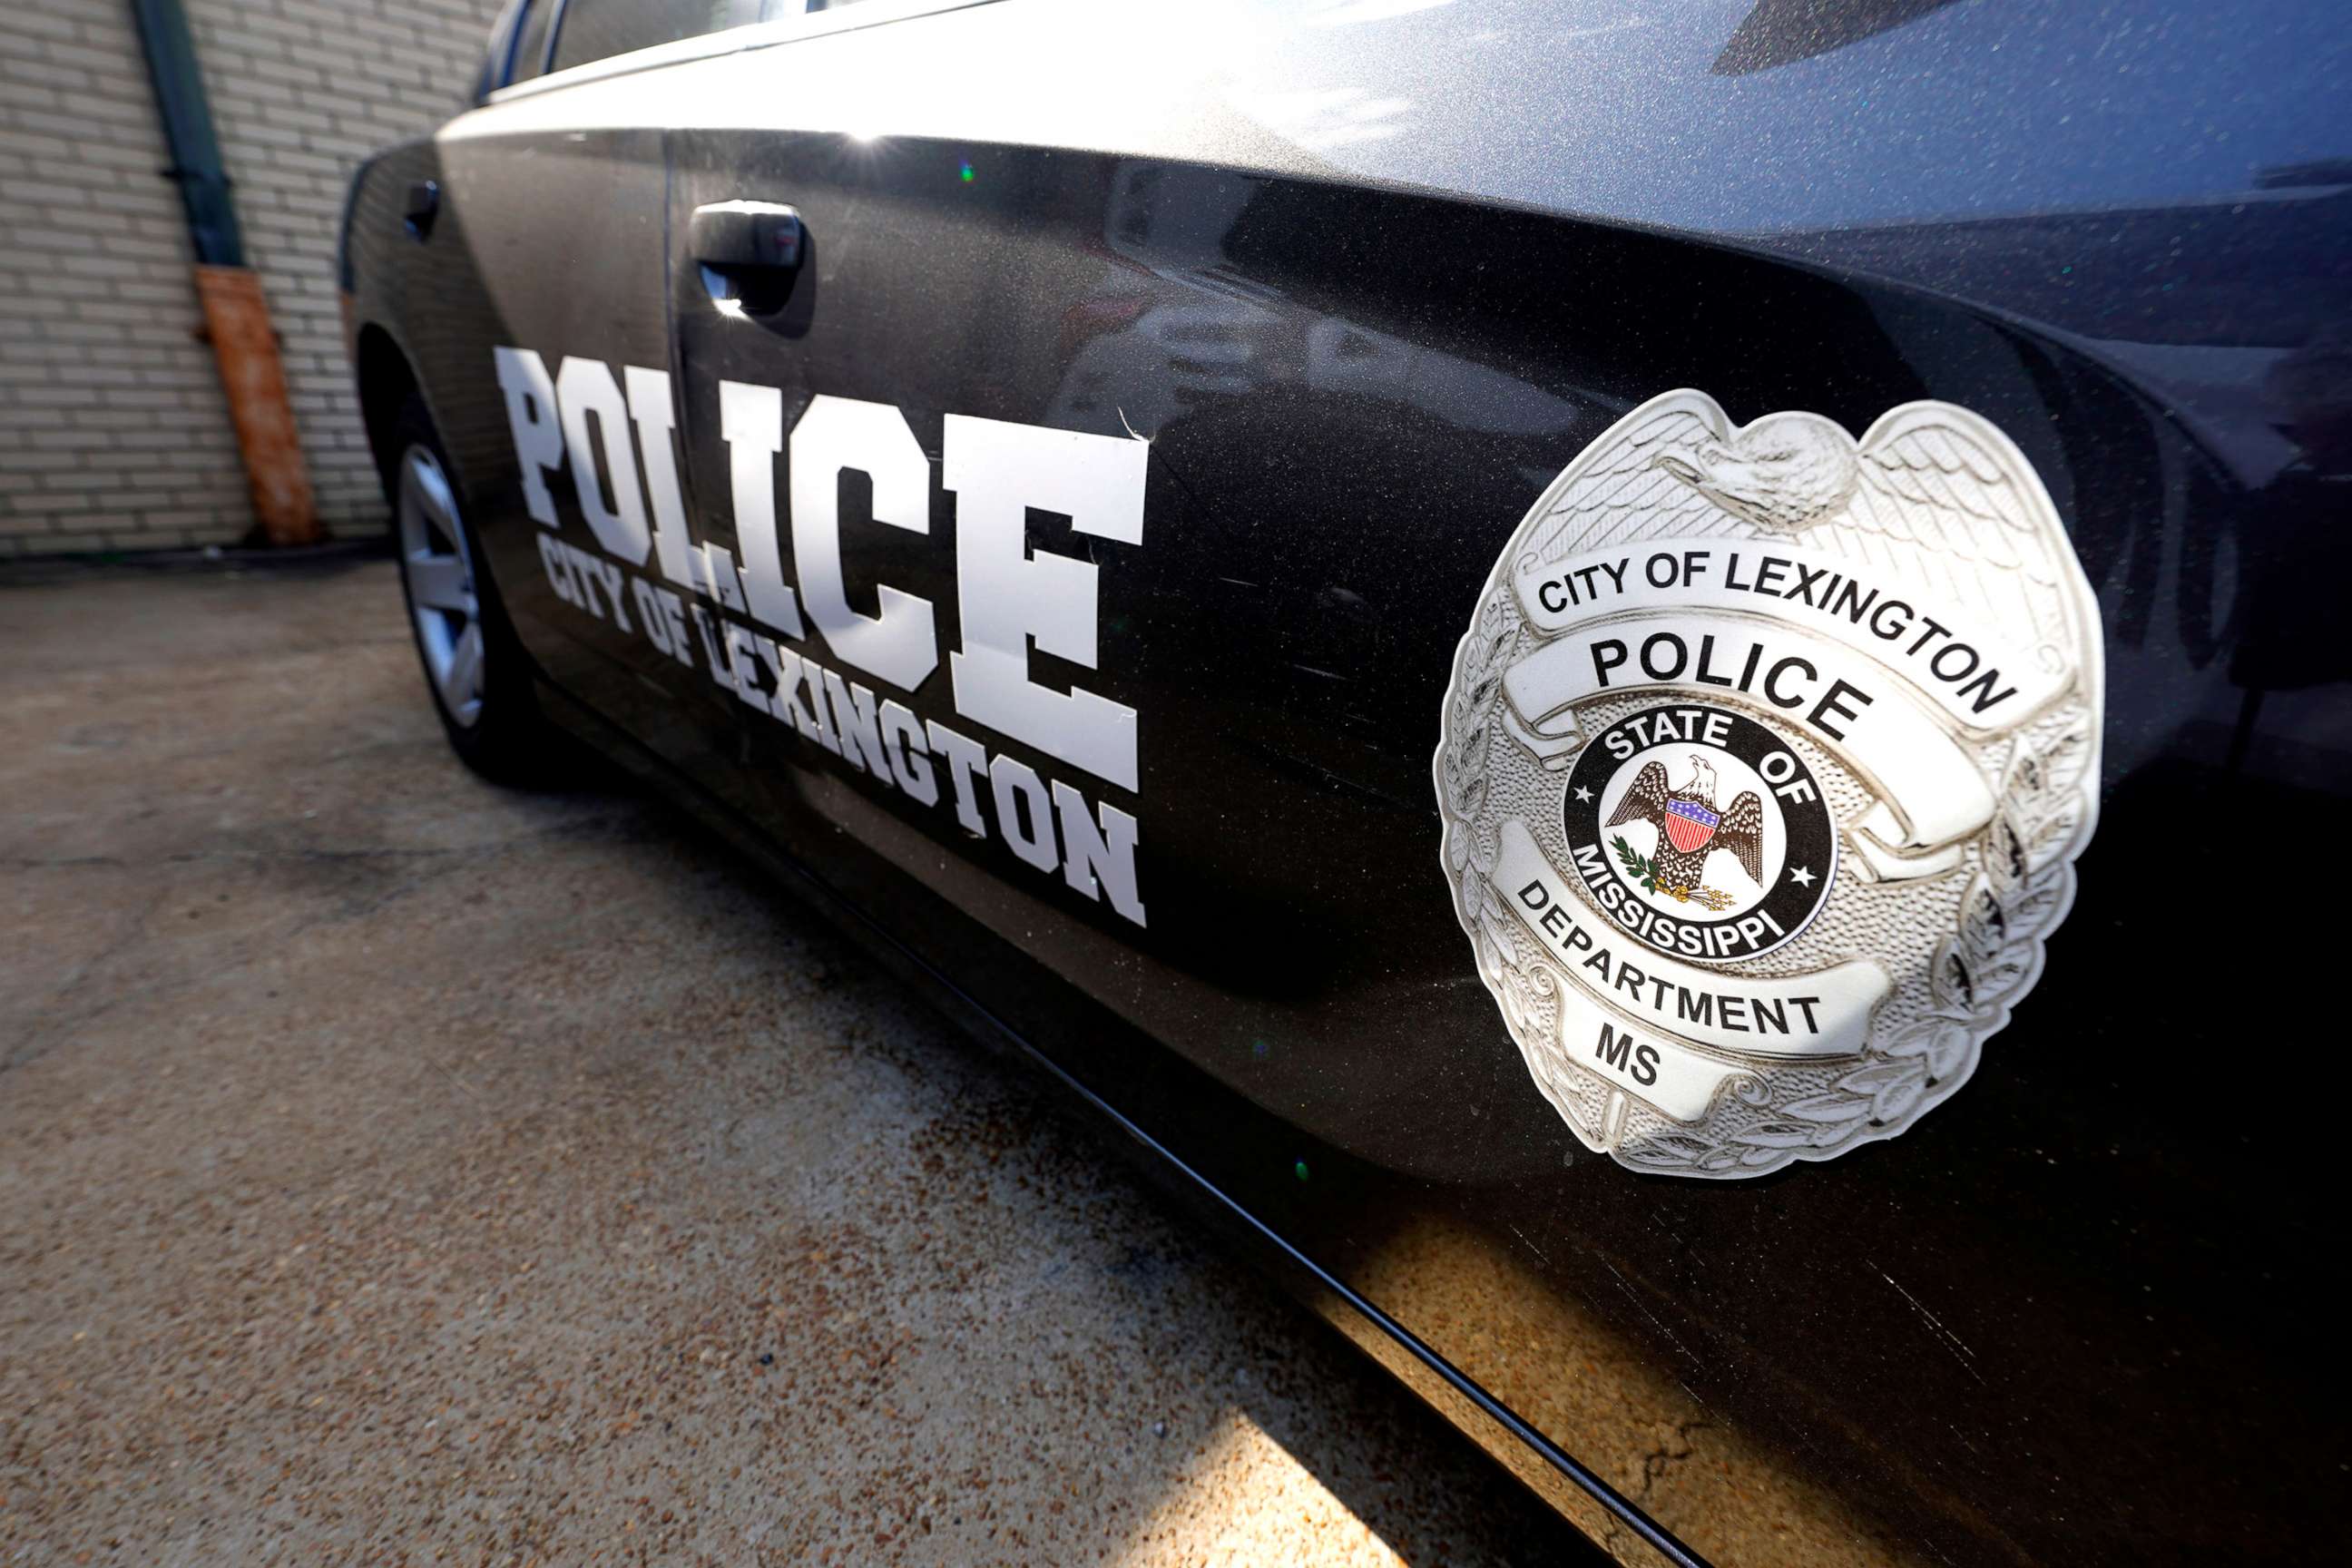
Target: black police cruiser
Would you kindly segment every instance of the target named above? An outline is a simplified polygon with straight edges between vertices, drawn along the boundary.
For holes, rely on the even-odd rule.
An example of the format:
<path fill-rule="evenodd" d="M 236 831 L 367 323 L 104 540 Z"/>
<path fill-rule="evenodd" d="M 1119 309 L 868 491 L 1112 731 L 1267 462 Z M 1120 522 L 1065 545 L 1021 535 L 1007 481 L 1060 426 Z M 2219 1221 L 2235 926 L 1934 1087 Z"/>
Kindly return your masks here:
<path fill-rule="evenodd" d="M 2334 970 L 2349 887 L 2332 825 L 2351 794 L 2352 36 L 2338 7 L 1763 0 L 1676 5 L 1423 0 L 517 0 L 464 111 L 357 175 L 340 262 L 368 433 L 394 502 L 410 620 L 452 744 L 494 779 L 539 777 L 557 728 L 612 753 L 732 837 L 982 1030 L 1023 1049 L 1398 1375 L 1627 1562 L 2142 1563 L 2337 1560 L 2347 1492 L 2333 1138 L 2349 1110 Z"/>

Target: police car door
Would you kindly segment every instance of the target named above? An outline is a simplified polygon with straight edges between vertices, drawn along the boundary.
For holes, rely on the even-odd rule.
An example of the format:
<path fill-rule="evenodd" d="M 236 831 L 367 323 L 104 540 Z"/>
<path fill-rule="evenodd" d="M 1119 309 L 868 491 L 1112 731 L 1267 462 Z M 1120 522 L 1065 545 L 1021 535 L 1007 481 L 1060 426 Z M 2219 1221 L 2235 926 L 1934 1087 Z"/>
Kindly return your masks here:
<path fill-rule="evenodd" d="M 1054 353 L 1068 282 L 1019 275 L 1066 250 L 1061 197 L 990 152 L 940 141 L 866 134 L 841 98 L 814 96 L 833 74 L 929 46 L 941 17 L 886 3 L 835 7 L 763 28 L 761 43 L 680 72 L 671 118 L 673 306 L 685 441 L 720 642 L 767 826 L 837 886 L 878 872 L 871 856 L 831 854 L 852 843 L 923 886 L 860 888 L 859 901 L 921 947 L 927 889 L 998 930 L 1026 928 L 1049 950 L 1068 940 L 1108 954 L 1142 933 L 1148 916 L 1138 877 L 1139 728 L 1136 704 L 1118 667 L 1141 635 L 1139 592 L 1149 451 L 1110 408 L 1052 411 L 1018 367 Z"/>
<path fill-rule="evenodd" d="M 439 137 L 443 228 L 459 228 L 489 307 L 466 345 L 466 373 L 438 378 L 477 386 L 508 483 L 487 485 L 482 532 L 510 619 L 549 680 L 709 786 L 733 778 L 732 729 L 708 676 L 702 630 L 689 609 L 698 575 L 676 443 L 676 398 L 669 369 L 662 128 L 596 89 L 617 63 L 757 12 L 758 0 L 640 5 L 635 0 L 531 0 L 513 30 L 505 83 Z"/>

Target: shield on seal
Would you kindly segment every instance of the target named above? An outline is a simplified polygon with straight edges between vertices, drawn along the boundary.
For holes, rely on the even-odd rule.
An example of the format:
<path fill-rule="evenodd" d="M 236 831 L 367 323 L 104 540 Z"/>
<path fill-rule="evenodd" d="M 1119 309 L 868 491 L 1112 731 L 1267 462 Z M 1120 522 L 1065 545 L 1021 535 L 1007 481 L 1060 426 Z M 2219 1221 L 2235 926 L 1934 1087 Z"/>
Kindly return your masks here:
<path fill-rule="evenodd" d="M 1687 854 L 1696 851 L 1713 837 L 1720 820 L 1718 813 L 1696 801 L 1675 798 L 1667 803 L 1664 819 L 1666 833 L 1675 850 Z"/>

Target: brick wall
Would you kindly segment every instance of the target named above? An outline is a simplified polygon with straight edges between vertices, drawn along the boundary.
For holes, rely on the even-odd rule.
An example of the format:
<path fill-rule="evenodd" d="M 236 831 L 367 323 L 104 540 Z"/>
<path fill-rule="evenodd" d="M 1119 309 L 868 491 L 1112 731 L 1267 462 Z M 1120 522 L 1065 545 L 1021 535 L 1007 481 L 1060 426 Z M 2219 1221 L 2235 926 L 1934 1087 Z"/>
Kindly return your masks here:
<path fill-rule="evenodd" d="M 253 524 L 242 468 L 210 352 L 194 334 L 202 321 L 190 274 L 193 258 L 176 188 L 158 174 L 169 162 L 127 0 L 0 0 L 0 555 L 236 542 Z M 360 156 L 446 120 L 467 93 L 499 0 L 184 0 L 251 264 L 261 272 L 278 331 L 308 465 L 327 528 L 343 535 L 379 528 L 383 512 L 342 353 L 331 255 L 345 184 Z"/>

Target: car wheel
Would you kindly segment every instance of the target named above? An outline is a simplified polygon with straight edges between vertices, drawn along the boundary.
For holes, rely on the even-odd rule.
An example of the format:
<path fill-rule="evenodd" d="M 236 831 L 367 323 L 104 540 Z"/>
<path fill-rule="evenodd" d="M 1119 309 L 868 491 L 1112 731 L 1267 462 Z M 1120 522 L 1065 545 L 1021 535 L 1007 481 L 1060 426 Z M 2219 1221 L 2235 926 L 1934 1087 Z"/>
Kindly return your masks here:
<path fill-rule="evenodd" d="M 538 707 L 527 660 L 481 563 L 478 542 L 464 517 L 462 499 L 422 399 L 412 392 L 398 417 L 390 447 L 394 538 L 412 631 L 434 702 L 451 745 L 468 767 L 496 783 L 533 785 L 541 782 L 551 752 L 551 731 Z"/>

